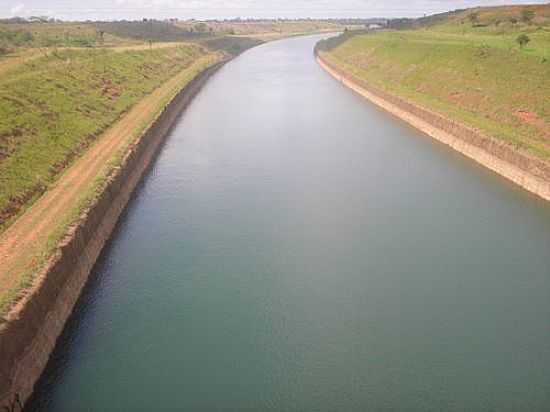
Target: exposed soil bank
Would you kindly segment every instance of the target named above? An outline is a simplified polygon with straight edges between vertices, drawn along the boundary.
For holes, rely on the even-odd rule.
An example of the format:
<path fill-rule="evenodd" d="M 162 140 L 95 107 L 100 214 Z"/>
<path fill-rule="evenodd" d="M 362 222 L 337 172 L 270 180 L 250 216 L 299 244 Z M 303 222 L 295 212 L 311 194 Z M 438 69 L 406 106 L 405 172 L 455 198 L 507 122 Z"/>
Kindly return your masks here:
<path fill-rule="evenodd" d="M 527 190 L 550 202 L 550 164 L 527 153 L 521 151 L 505 143 L 485 135 L 478 131 L 452 120 L 448 119 L 441 115 L 374 87 L 363 80 L 343 70 L 327 60 L 316 50 L 316 57 L 319 64 L 330 74 L 343 84 L 382 108 L 432 137 L 512 181 Z"/>
<path fill-rule="evenodd" d="M 113 170 L 102 192 L 67 235 L 50 263 L 39 275 L 24 305 L 20 305 L 15 313 L 11 313 L 9 320 L 0 327 L 0 409 L 7 407 L 15 410 L 29 398 L 35 383 L 44 368 L 67 319 L 73 308 L 96 260 L 114 228 L 120 215 L 126 206 L 134 189 L 158 152 L 168 133 L 177 118 L 213 73 L 229 60 L 225 60 L 212 65 L 194 78 L 163 110 L 138 141 L 130 147 L 120 166 Z"/>

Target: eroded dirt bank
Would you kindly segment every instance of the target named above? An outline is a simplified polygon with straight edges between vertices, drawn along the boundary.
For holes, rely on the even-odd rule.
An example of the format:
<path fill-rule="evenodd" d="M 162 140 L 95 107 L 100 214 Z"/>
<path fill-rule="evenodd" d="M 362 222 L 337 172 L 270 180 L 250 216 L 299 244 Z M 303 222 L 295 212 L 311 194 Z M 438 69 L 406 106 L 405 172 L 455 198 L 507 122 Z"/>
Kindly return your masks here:
<path fill-rule="evenodd" d="M 103 247 L 111 234 L 134 189 L 159 150 L 175 120 L 214 72 L 215 73 L 228 59 L 214 64 L 195 77 L 165 108 L 138 141 L 130 147 L 119 167 L 113 170 L 107 181 L 105 188 L 76 224 L 59 247 L 55 256 L 47 267 L 43 269 L 24 303 L 18 306 L 5 323 L 0 326 L 0 409 L 19 410 L 32 392 L 34 384 L 44 368 L 67 319 L 71 313 L 92 268 Z"/>
<path fill-rule="evenodd" d="M 343 84 L 362 96 L 394 115 L 439 141 L 445 144 L 544 199 L 550 201 L 550 164 L 527 153 L 521 151 L 505 143 L 485 135 L 480 132 L 445 117 L 439 114 L 414 104 L 370 85 L 363 80 L 343 70 L 327 60 L 317 49 L 315 53 L 318 62 L 325 70 Z"/>

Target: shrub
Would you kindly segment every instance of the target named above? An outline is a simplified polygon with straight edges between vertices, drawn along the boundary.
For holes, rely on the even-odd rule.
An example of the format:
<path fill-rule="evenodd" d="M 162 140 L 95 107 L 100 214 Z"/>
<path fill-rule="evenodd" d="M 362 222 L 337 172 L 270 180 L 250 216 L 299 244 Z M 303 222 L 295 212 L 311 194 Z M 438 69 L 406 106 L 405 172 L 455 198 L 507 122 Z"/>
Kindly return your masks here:
<path fill-rule="evenodd" d="M 520 48 L 523 48 L 530 40 L 530 39 L 526 34 L 522 34 L 517 37 L 516 41 L 520 46 Z"/>

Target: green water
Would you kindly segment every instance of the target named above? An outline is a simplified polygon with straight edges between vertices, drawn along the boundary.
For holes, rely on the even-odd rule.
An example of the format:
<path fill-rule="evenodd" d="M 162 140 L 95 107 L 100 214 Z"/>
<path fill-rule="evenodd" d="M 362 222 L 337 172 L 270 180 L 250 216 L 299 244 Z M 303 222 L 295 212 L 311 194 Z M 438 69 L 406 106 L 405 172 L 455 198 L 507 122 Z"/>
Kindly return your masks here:
<path fill-rule="evenodd" d="M 59 412 L 88 411 L 400 411 L 541 412 L 550 410 L 550 206 L 363 101 L 321 70 L 313 59 L 312 48 L 319 36 L 279 41 L 250 50 L 223 68 L 208 84 L 179 121 L 150 174 L 145 179 L 102 256 L 27 410 Z"/>

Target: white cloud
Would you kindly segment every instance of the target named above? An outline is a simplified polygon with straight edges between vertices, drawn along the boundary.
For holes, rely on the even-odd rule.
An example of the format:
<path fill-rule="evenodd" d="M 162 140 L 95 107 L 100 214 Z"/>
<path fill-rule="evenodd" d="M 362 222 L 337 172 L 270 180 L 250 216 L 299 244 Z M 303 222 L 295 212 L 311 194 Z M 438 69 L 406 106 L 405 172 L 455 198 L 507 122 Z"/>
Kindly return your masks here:
<path fill-rule="evenodd" d="M 22 13 L 25 8 L 25 5 L 22 3 L 16 3 L 10 10 L 10 12 L 12 16 L 15 16 Z"/>
<path fill-rule="evenodd" d="M 366 0 L 94 0 L 90 1 L 74 0 L 0 0 L 0 17 L 39 15 L 62 16 L 68 19 L 129 19 L 178 17 L 183 18 L 198 18 L 271 17 L 390 17 L 417 16 L 477 5 L 493 5 L 507 3 L 545 3 L 549 0 Z M 14 7 L 1 7 L 3 3 L 12 4 Z"/>

